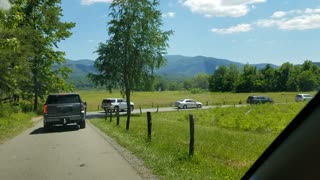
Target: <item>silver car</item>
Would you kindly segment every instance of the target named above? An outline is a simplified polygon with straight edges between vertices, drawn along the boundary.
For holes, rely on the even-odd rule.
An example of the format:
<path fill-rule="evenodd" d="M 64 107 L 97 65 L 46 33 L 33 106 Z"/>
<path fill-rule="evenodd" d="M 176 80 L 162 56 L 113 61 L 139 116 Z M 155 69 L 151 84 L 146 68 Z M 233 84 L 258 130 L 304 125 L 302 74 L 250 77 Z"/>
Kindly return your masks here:
<path fill-rule="evenodd" d="M 114 111 L 114 112 L 119 111 L 127 111 L 127 103 L 126 99 L 122 98 L 108 98 L 103 100 L 101 104 L 102 109 L 103 108 L 105 112 Z M 133 111 L 134 109 L 134 103 L 132 102 L 130 102 L 130 110 Z"/>
<path fill-rule="evenodd" d="M 297 94 L 295 97 L 295 101 L 299 102 L 300 101 L 308 101 L 312 99 L 314 97 L 309 94 Z"/>
<path fill-rule="evenodd" d="M 202 103 L 201 102 L 197 102 L 192 99 L 184 99 L 180 100 L 176 101 L 176 102 L 175 106 L 180 109 L 181 108 L 185 109 L 190 108 L 200 108 L 202 107 Z"/>

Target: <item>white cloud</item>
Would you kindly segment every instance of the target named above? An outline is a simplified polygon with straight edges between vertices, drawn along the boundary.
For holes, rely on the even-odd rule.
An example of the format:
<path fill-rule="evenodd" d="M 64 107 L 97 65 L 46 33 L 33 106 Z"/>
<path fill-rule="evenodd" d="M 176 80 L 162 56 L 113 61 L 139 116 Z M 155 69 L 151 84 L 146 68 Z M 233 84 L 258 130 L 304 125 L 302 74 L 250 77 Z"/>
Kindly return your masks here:
<path fill-rule="evenodd" d="M 0 9 L 9 10 L 11 7 L 11 5 L 9 1 L 7 0 L 0 0 Z"/>
<path fill-rule="evenodd" d="M 316 29 L 320 28 L 320 14 L 313 14 L 311 15 L 307 15 L 299 16 L 289 20 L 285 20 L 278 24 L 279 29 L 290 30 L 303 30 L 312 29 Z"/>
<path fill-rule="evenodd" d="M 81 0 L 81 4 L 84 5 L 90 5 L 96 3 L 109 3 L 113 1 L 111 0 Z"/>
<path fill-rule="evenodd" d="M 227 28 L 217 29 L 219 28 L 214 28 L 209 31 L 220 34 L 230 34 L 242 32 L 248 32 L 252 30 L 252 28 L 250 24 L 241 24 Z"/>
<path fill-rule="evenodd" d="M 175 12 L 170 12 L 162 14 L 162 17 L 167 18 L 174 18 L 175 16 Z"/>
<path fill-rule="evenodd" d="M 278 11 L 272 14 L 274 15 L 270 16 L 273 18 L 280 18 L 284 17 L 287 13 L 282 11 Z"/>
<path fill-rule="evenodd" d="M 262 27 L 277 27 L 278 29 L 287 30 L 299 30 L 316 29 L 320 29 L 320 9 L 312 9 L 308 8 L 303 11 L 301 10 L 294 10 L 286 12 L 280 11 L 274 13 L 274 14 L 270 17 L 274 19 L 266 19 L 258 20 L 256 23 L 257 26 Z"/>
<path fill-rule="evenodd" d="M 240 17 L 246 15 L 250 10 L 255 8 L 254 4 L 266 2 L 268 0 L 179 0 L 180 3 L 184 6 L 190 8 L 191 12 L 198 13 L 204 15 L 208 17 L 227 17 L 225 16 L 234 17 Z"/>

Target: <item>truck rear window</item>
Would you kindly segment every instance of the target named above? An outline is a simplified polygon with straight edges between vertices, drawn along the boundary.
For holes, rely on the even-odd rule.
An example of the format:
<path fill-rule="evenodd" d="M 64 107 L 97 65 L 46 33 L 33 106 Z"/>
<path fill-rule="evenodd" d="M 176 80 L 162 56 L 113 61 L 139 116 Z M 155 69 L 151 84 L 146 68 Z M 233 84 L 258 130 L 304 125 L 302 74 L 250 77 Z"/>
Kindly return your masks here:
<path fill-rule="evenodd" d="M 49 95 L 47 99 L 46 104 L 55 104 L 72 103 L 77 103 L 81 102 L 79 95 L 75 95 L 77 94 L 73 95 Z"/>

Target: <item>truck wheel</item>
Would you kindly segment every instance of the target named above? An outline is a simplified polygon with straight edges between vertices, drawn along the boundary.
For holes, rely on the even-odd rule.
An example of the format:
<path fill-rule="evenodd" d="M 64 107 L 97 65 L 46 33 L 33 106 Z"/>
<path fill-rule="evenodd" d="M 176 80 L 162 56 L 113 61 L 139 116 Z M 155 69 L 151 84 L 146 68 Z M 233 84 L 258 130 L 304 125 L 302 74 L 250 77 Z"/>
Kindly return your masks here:
<path fill-rule="evenodd" d="M 50 127 L 49 124 L 46 123 L 45 122 L 43 127 L 45 131 L 48 131 Z"/>
<path fill-rule="evenodd" d="M 185 105 L 184 104 L 183 109 L 187 109 L 187 105 Z"/>
<path fill-rule="evenodd" d="M 84 120 L 79 123 L 80 129 L 84 129 L 86 126 L 86 121 Z"/>
<path fill-rule="evenodd" d="M 202 105 L 200 104 L 196 106 L 198 107 L 196 108 L 202 108 Z"/>

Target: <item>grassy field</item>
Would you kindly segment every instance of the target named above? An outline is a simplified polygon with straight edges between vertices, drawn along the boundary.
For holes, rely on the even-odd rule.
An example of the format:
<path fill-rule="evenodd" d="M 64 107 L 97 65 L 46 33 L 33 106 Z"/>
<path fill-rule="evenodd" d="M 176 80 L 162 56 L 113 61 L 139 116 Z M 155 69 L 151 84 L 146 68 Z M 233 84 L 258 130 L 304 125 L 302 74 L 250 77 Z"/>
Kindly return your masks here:
<path fill-rule="evenodd" d="M 290 103 L 286 104 L 276 104 L 254 105 L 244 107 L 216 108 L 205 110 L 179 111 L 175 112 L 157 113 L 152 113 L 153 121 L 152 141 L 150 143 L 146 141 L 147 135 L 147 127 L 146 114 L 138 115 L 134 115 L 132 118 L 129 132 L 125 130 L 125 117 L 121 118 L 120 126 L 116 126 L 114 121 L 110 123 L 109 120 L 99 119 L 92 120 L 92 123 L 113 138 L 120 144 L 125 147 L 144 160 L 146 166 L 163 179 L 240 179 L 252 164 L 274 139 L 296 115 L 305 105 L 305 103 Z M 189 114 L 193 114 L 195 118 L 195 154 L 191 159 L 189 156 L 189 123 L 188 118 Z"/>
<path fill-rule="evenodd" d="M 246 103 L 246 100 L 249 95 L 263 95 L 271 97 L 277 103 L 290 102 L 294 102 L 294 98 L 297 93 L 295 92 L 288 92 L 266 93 L 219 93 L 205 92 L 193 94 L 188 91 L 165 91 L 161 92 L 133 92 L 132 96 L 132 100 L 135 104 L 135 108 L 143 107 L 141 108 L 162 107 L 167 107 L 174 106 L 174 104 L 177 100 L 185 98 L 191 98 L 197 101 L 201 102 L 205 105 L 235 104 Z M 116 91 L 110 94 L 107 90 L 82 90 L 77 92 L 81 95 L 82 99 L 88 103 L 88 111 L 96 111 L 101 110 L 100 106 L 103 98 L 116 97 L 122 97 L 120 93 Z M 311 94 L 315 94 L 315 92 L 308 92 Z"/>

